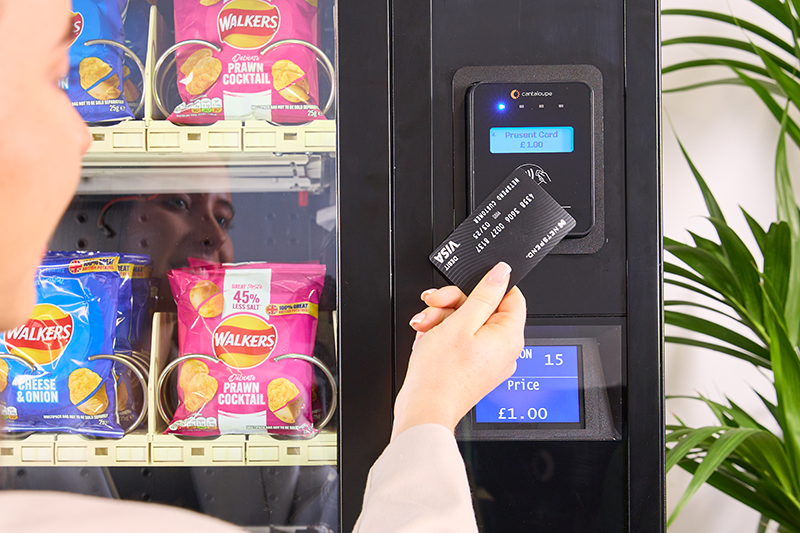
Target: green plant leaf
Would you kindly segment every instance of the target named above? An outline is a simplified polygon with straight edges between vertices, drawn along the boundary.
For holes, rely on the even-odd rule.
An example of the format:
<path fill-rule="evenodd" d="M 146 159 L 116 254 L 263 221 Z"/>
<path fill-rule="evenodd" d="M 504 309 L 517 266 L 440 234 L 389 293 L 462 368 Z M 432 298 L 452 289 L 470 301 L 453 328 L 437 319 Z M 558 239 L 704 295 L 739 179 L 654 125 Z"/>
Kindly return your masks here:
<path fill-rule="evenodd" d="M 662 41 L 662 46 L 670 46 L 678 44 L 704 44 L 724 47 L 726 48 L 740 50 L 768 57 L 780 67 L 788 72 L 792 72 L 795 68 L 786 61 L 778 56 L 748 41 L 741 41 L 736 39 L 714 36 L 684 36 Z"/>
<path fill-rule="evenodd" d="M 733 69 L 737 68 L 741 70 L 747 71 L 772 79 L 769 73 L 764 67 L 743 61 L 723 58 L 706 58 L 681 62 L 662 68 L 662 74 L 664 75 L 686 69 L 710 67 L 715 66 L 725 67 Z M 734 82 L 743 83 L 737 78 L 732 78 L 728 81 Z"/>
<path fill-rule="evenodd" d="M 779 425 L 779 426 L 783 427 L 783 423 L 781 419 L 777 405 L 773 403 L 767 399 L 760 393 L 756 390 L 752 389 L 759 397 L 764 405 L 766 406 L 770 413 Z"/>
<path fill-rule="evenodd" d="M 690 267 L 702 277 L 705 284 L 729 299 L 732 303 L 737 304 L 743 308 L 743 299 L 738 282 L 729 266 L 722 261 L 719 257 L 704 250 L 685 245 L 666 244 L 664 248 Z"/>
<path fill-rule="evenodd" d="M 695 430 L 691 428 L 681 427 L 670 429 L 670 426 L 667 426 L 667 433 L 665 438 L 667 443 L 673 442 L 677 442 L 679 440 L 685 435 Z"/>
<path fill-rule="evenodd" d="M 790 341 L 787 332 L 781 325 L 777 317 L 779 314 L 770 300 L 766 298 L 765 313 L 767 329 L 770 336 L 771 358 L 778 403 L 779 420 L 784 434 L 784 439 L 792 468 L 792 477 L 796 491 L 800 493 L 798 481 L 800 454 L 800 360 L 794 347 Z"/>
<path fill-rule="evenodd" d="M 789 28 L 791 28 L 795 22 L 794 17 L 786 12 L 783 2 L 776 0 L 751 0 L 752 3 L 760 7 L 771 15 L 776 19 Z"/>
<path fill-rule="evenodd" d="M 678 344 L 703 348 L 718 352 L 727 354 L 738 358 L 760 367 L 771 370 L 771 363 L 770 361 L 749 353 L 741 352 L 729 347 L 688 338 L 672 336 L 665 336 L 665 342 L 674 344 Z"/>
<path fill-rule="evenodd" d="M 696 448 L 698 444 L 721 431 L 721 428 L 717 426 L 710 426 L 691 430 L 683 439 L 681 439 L 675 447 L 667 451 L 666 456 L 666 472 L 669 472 L 671 468 L 684 458 L 690 451 Z"/>
<path fill-rule="evenodd" d="M 786 222 L 780 222 L 771 224 L 764 247 L 764 277 L 769 280 L 770 285 L 775 294 L 774 303 L 778 309 L 785 309 L 792 262 L 792 242 L 790 229 Z"/>
<path fill-rule="evenodd" d="M 770 352 L 767 348 L 740 334 L 714 322 L 696 316 L 669 310 L 665 311 L 665 323 L 676 326 L 720 340 L 757 356 L 765 360 L 769 360 L 770 356 Z"/>
<path fill-rule="evenodd" d="M 785 222 L 788 226 L 791 234 L 791 267 L 787 269 L 788 279 L 786 293 L 785 306 L 782 310 L 790 342 L 796 346 L 800 340 L 800 217 L 794 195 L 788 168 L 784 131 L 788 123 L 788 116 L 784 113 L 776 154 L 776 202 L 779 221 Z"/>
<path fill-rule="evenodd" d="M 776 35 L 766 30 L 762 27 L 744 20 L 725 14 L 710 11 L 687 9 L 667 9 L 662 11 L 662 15 L 683 15 L 714 20 L 735 26 L 759 36 L 770 42 L 790 54 L 794 55 L 794 49 L 792 44 L 788 43 Z"/>
<path fill-rule="evenodd" d="M 712 80 L 671 88 L 662 88 L 662 93 L 666 94 L 684 92 L 702 88 L 717 86 L 748 86 L 739 78 L 721 78 L 723 79 Z M 782 89 L 776 83 L 765 80 L 757 79 L 755 81 L 760 84 L 770 93 L 782 97 L 786 96 Z"/>
<path fill-rule="evenodd" d="M 764 102 L 768 109 L 778 121 L 783 121 L 785 115 L 783 107 L 774 99 L 770 93 L 755 80 L 738 70 L 734 70 L 737 74 L 756 94 Z M 786 118 L 786 130 L 792 138 L 796 144 L 800 145 L 800 128 L 791 118 Z"/>
<path fill-rule="evenodd" d="M 763 429 L 744 442 L 737 453 L 758 471 L 760 477 L 768 477 L 776 481 L 788 496 L 792 498 L 797 506 L 797 500 L 793 497 L 794 487 L 794 481 L 791 476 L 791 469 L 786 457 L 786 453 L 782 442 L 770 432 Z"/>
<path fill-rule="evenodd" d="M 723 248 L 720 244 L 696 234 L 694 232 L 688 231 L 694 242 L 696 247 L 704 250 L 720 258 L 724 258 L 725 256 Z"/>
<path fill-rule="evenodd" d="M 749 214 L 744 208 L 740 207 L 741 210 L 746 220 L 763 256 L 766 244 L 767 234 L 757 221 L 752 217 Z"/>
<path fill-rule="evenodd" d="M 765 431 L 769 431 L 752 416 L 726 396 L 726 401 L 728 401 L 731 414 L 741 427 L 749 427 Z"/>
<path fill-rule="evenodd" d="M 680 139 L 675 135 L 683 155 L 689 166 L 701 190 L 709 215 L 713 218 L 723 221 L 725 221 L 724 215 L 710 189 L 695 166 L 693 162 Z"/>
<path fill-rule="evenodd" d="M 705 310 L 719 314 L 748 328 L 749 326 L 737 318 L 719 309 L 696 302 L 680 300 L 667 300 L 663 302 L 665 307 L 670 307 L 681 306 L 692 307 Z"/>
<path fill-rule="evenodd" d="M 759 325 L 762 321 L 763 310 L 762 305 L 762 292 L 760 288 L 760 276 L 755 260 L 749 250 L 736 233 L 723 221 L 712 218 L 708 219 L 714 226 L 720 239 L 721 246 L 737 281 L 744 300 L 745 307 L 749 313 L 749 317 Z"/>
<path fill-rule="evenodd" d="M 784 92 L 796 107 L 800 107 L 800 86 L 794 78 L 786 74 L 787 73 L 768 57 L 762 55 L 762 60 L 764 63 L 771 76 L 778 84 L 782 88 Z"/>
<path fill-rule="evenodd" d="M 795 199 L 787 162 L 785 138 L 782 131 L 779 137 L 776 155 L 776 180 L 775 184 L 776 192 L 776 204 L 778 220 L 787 223 L 793 236 L 800 235 L 800 217 Z"/>
<path fill-rule="evenodd" d="M 669 518 L 667 525 L 669 526 L 700 487 L 704 483 L 708 480 L 720 464 L 745 440 L 759 431 L 751 428 L 730 428 L 725 431 L 710 448 L 700 464 L 687 488 L 681 497 Z M 718 432 L 721 428 L 715 428 Z"/>
<path fill-rule="evenodd" d="M 724 300 L 707 292 L 700 288 L 678 280 L 674 280 L 670 278 L 665 278 L 664 282 L 668 284 L 674 285 L 694 292 L 708 298 L 718 302 L 726 305 L 730 307 L 730 305 Z M 665 271 L 668 264 L 665 264 Z"/>
<path fill-rule="evenodd" d="M 749 507 L 774 520 L 789 524 L 793 523 L 791 513 L 787 511 L 778 503 L 786 499 L 779 496 L 773 500 L 766 496 L 767 490 L 759 491 L 760 485 L 753 486 L 737 478 L 726 469 L 718 469 L 708 478 L 707 483 Z M 700 466 L 697 462 L 690 460 L 680 461 L 679 466 L 691 474 L 695 474 Z"/>

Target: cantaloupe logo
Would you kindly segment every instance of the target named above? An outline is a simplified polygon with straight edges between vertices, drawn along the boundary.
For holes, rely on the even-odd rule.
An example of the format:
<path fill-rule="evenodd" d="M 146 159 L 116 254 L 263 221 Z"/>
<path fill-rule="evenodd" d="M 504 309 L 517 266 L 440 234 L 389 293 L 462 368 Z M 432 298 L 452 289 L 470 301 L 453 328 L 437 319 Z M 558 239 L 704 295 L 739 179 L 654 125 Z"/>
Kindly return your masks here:
<path fill-rule="evenodd" d="M 238 314 L 226 318 L 215 330 L 213 334 L 213 348 L 215 356 L 228 365 L 235 368 L 248 368 L 256 366 L 266 360 L 275 348 L 277 341 L 277 332 L 275 328 L 258 316 L 246 314 Z"/>
<path fill-rule="evenodd" d="M 222 8 L 218 16 L 218 29 L 220 40 L 236 48 L 243 49 L 259 49 L 271 41 L 277 32 L 280 25 L 280 13 L 277 7 L 263 0 L 233 0 Z"/>
<path fill-rule="evenodd" d="M 50 304 L 37 304 L 34 309 L 27 323 L 5 333 L 5 344 L 11 353 L 32 361 L 40 365 L 50 364 L 61 356 L 71 339 L 74 330 L 73 317 L 58 307 Z"/>

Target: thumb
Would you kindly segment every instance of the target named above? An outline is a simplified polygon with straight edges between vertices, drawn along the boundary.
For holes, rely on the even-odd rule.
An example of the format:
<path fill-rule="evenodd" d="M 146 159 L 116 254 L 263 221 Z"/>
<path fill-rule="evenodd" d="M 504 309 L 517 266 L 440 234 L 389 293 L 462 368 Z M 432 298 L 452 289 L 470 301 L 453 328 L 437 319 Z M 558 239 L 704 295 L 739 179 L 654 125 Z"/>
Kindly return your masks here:
<path fill-rule="evenodd" d="M 500 262 L 489 271 L 473 290 L 462 306 L 453 313 L 453 318 L 458 317 L 457 321 L 461 323 L 469 332 L 474 333 L 482 326 L 497 309 L 505 294 L 508 285 L 511 268 L 506 262 Z"/>

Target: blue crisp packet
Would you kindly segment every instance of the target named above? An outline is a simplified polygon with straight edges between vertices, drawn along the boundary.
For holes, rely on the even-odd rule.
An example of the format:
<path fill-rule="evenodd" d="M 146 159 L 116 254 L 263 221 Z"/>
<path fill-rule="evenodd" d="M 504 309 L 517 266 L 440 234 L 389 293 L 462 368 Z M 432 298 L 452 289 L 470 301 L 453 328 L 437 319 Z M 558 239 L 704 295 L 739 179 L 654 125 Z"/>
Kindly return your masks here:
<path fill-rule="evenodd" d="M 130 0 L 130 3 L 125 2 L 125 8 L 128 16 L 124 17 L 124 25 L 125 43 L 142 62 L 146 61 L 148 43 L 149 39 L 149 24 L 151 4 L 146 0 Z M 130 107 L 134 112 L 140 100 L 144 87 L 144 81 L 133 60 L 126 57 L 123 64 L 124 84 L 124 96 Z M 143 106 L 135 118 L 142 118 L 144 110 Z"/>
<path fill-rule="evenodd" d="M 70 71 L 68 77 L 61 82 L 72 103 L 87 123 L 117 122 L 133 118 L 130 108 L 123 95 L 123 53 L 121 49 L 107 44 L 94 44 L 86 47 L 86 42 L 98 39 L 105 39 L 124 44 L 123 23 L 120 0 L 73 0 L 73 13 L 72 24 L 74 40 L 70 48 Z"/>
<path fill-rule="evenodd" d="M 123 254 L 120 261 L 126 265 L 130 265 L 131 291 L 131 321 L 128 336 L 129 344 L 133 352 L 149 353 L 149 331 L 154 311 L 154 298 L 151 280 L 153 264 L 149 256 L 142 254 Z M 123 267 L 126 271 L 128 266 Z"/>
<path fill-rule="evenodd" d="M 152 263 L 148 255 L 121 254 L 119 268 L 122 281 L 116 336 L 115 352 L 132 360 L 136 355 L 143 357 L 146 351 L 144 340 L 146 336 L 152 313 L 150 289 L 150 278 L 152 270 Z M 134 400 L 133 391 L 137 382 L 130 368 L 115 362 L 114 371 L 117 383 L 119 420 L 126 428 L 135 420 L 139 412 Z"/>
<path fill-rule="evenodd" d="M 91 257 L 46 257 L 36 275 L 37 303 L 27 323 L 0 335 L 0 354 L 10 354 L 28 362 L 34 369 L 15 359 L 0 358 L 0 394 L 0 418 L 4 419 L 4 430 L 11 432 L 66 432 L 105 437 L 121 437 L 123 432 L 118 420 L 115 382 L 112 373 L 112 361 L 101 359 L 90 361 L 90 356 L 113 353 L 119 291 L 118 254 Z"/>

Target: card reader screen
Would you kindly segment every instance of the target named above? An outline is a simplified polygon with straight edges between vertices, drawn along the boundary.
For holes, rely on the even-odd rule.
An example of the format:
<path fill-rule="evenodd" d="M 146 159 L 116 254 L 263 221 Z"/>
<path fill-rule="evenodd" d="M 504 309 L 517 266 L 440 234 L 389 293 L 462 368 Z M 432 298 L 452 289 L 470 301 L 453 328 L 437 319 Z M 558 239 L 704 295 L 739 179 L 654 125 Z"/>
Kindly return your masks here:
<path fill-rule="evenodd" d="M 574 131 L 572 127 L 490 127 L 490 152 L 494 154 L 505 153 L 571 153 L 574 149 Z"/>
<path fill-rule="evenodd" d="M 581 423 L 581 381 L 579 377 L 582 368 L 578 346 L 526 346 L 518 359 L 516 372 L 477 404 L 475 414 L 475 423 L 537 424 L 560 423 Z"/>

